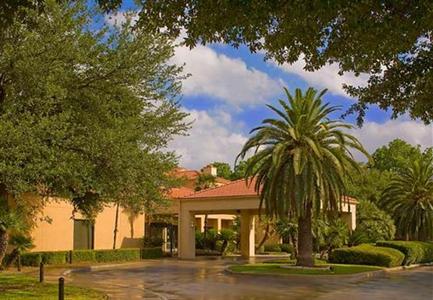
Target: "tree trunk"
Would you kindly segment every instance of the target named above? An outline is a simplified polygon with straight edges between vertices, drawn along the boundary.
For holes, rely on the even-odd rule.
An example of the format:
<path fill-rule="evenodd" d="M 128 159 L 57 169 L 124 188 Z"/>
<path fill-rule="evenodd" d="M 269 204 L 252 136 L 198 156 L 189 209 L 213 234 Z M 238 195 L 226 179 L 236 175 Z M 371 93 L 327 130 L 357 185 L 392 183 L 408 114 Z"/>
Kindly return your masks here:
<path fill-rule="evenodd" d="M 115 222 L 114 230 L 113 235 L 113 249 L 116 249 L 116 244 L 118 228 L 119 209 L 120 204 L 119 201 L 116 205 Z"/>
<path fill-rule="evenodd" d="M 270 224 L 271 223 L 267 222 L 264 236 L 263 237 L 259 244 L 256 246 L 256 250 L 259 250 L 264 244 L 268 239 L 269 238 Z"/>
<path fill-rule="evenodd" d="M 290 233 L 290 239 L 293 246 L 294 258 L 297 258 L 298 254 L 298 244 L 297 240 L 296 233 Z"/>
<path fill-rule="evenodd" d="M 0 229 L 0 267 L 2 264 L 2 262 L 6 253 L 6 252 L 8 245 L 9 236 L 7 231 L 5 230 Z"/>
<path fill-rule="evenodd" d="M 134 219 L 130 220 L 130 237 L 133 238 L 134 238 Z"/>
<path fill-rule="evenodd" d="M 313 251 L 313 245 L 312 222 L 312 204 L 307 204 L 306 210 L 303 216 L 298 217 L 298 253 L 296 265 L 300 266 L 310 266 L 308 267 L 314 266 Z"/>

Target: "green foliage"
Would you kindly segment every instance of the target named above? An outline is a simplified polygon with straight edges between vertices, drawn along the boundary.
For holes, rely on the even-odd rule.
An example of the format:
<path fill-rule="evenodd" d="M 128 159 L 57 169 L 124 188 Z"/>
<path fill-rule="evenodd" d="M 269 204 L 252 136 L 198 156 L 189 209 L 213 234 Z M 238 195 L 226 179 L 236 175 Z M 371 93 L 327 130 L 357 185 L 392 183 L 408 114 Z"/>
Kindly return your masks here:
<path fill-rule="evenodd" d="M 316 249 L 320 252 L 322 257 L 326 253 L 330 253 L 333 249 L 341 247 L 348 243 L 349 235 L 349 229 L 347 225 L 344 221 L 339 218 L 330 218 L 329 220 L 325 219 L 316 219 L 313 223 L 313 232 L 315 239 Z"/>
<path fill-rule="evenodd" d="M 390 213 L 396 224 L 398 236 L 405 239 L 408 238 L 412 240 L 433 240 L 433 157 L 422 156 L 422 158 L 410 162 L 409 166 L 399 170 L 397 174 L 392 180 L 388 187 L 384 190 L 380 204 L 383 209 Z"/>
<path fill-rule="evenodd" d="M 5 273 L 0 275 L 0 285 L 2 289 L 1 296 L 2 299 L 15 300 L 54 299 L 58 299 L 58 283 L 39 283 L 37 276 L 26 274 L 17 274 Z M 79 287 L 69 283 L 65 285 L 65 299 L 72 300 L 100 300 L 107 299 L 103 292 L 96 291 L 88 288 Z"/>
<path fill-rule="evenodd" d="M 213 162 L 212 165 L 217 168 L 217 176 L 220 177 L 230 180 L 232 175 L 232 171 L 231 168 L 229 164 L 224 162 Z"/>
<path fill-rule="evenodd" d="M 206 189 L 217 186 L 216 185 L 216 179 L 213 175 L 209 174 L 204 174 L 202 173 L 197 177 L 195 185 L 195 191 L 199 191 L 205 189 Z"/>
<path fill-rule="evenodd" d="M 24 266 L 39 266 L 39 265 L 42 261 L 42 257 L 41 253 L 33 252 L 29 252 L 31 253 L 25 253 L 21 255 L 21 264 Z"/>
<path fill-rule="evenodd" d="M 404 254 L 401 252 L 395 249 L 383 247 L 379 247 L 367 244 L 363 244 L 358 246 L 349 248 L 343 248 L 335 249 L 329 256 L 329 261 L 332 263 L 350 264 L 363 265 L 370 265 L 388 267 L 395 267 L 401 265 L 404 259 Z"/>
<path fill-rule="evenodd" d="M 391 217 L 385 212 L 379 209 L 375 204 L 368 201 L 360 201 L 357 206 L 356 216 L 357 218 L 357 227 L 353 235 L 360 237 L 362 235 L 364 236 L 360 241 L 363 243 L 373 243 L 379 240 L 390 240 L 394 239 L 395 234 L 396 230 L 394 223 Z"/>
<path fill-rule="evenodd" d="M 145 248 L 141 249 L 140 254 L 140 258 L 143 259 L 152 259 L 159 258 L 163 257 L 163 252 L 161 247 L 154 247 L 152 248 Z"/>
<path fill-rule="evenodd" d="M 160 247 L 163 245 L 164 241 L 161 237 L 153 236 L 155 237 L 145 237 L 143 240 L 143 242 L 144 248 L 159 247 Z"/>
<path fill-rule="evenodd" d="M 21 262 L 23 266 L 39 266 L 40 262 L 42 262 L 45 264 L 51 264 L 56 265 L 68 263 L 69 251 L 51 251 L 49 252 L 35 252 L 23 253 L 21 256 Z"/>
<path fill-rule="evenodd" d="M 94 12 L 86 8 L 85 1 L 62 1 L 46 0 L 43 11 L 29 7 L 20 11 L 26 18 L 16 18 L 0 36 L 0 159 L 0 182 L 10 194 L 33 192 L 45 195 L 54 195 L 76 200 L 80 209 L 97 195 L 96 205 L 100 200 L 125 199 L 138 201 L 144 209 L 165 197 L 161 186 L 168 188 L 173 184 L 167 174 L 176 164 L 175 154 L 166 151 L 167 144 L 174 134 L 183 133 L 188 126 L 182 121 L 186 114 L 180 111 L 177 101 L 180 91 L 181 69 L 169 62 L 174 52 L 172 41 L 160 34 L 131 28 L 129 22 L 118 28 L 93 26 Z"/>
<path fill-rule="evenodd" d="M 390 171 L 382 171 L 378 170 L 373 167 L 366 165 L 361 165 L 360 172 L 350 172 L 350 179 L 347 180 L 346 187 L 346 191 L 347 195 L 353 197 L 358 200 L 366 200 L 376 204 L 380 202 L 381 195 L 383 191 L 387 186 L 391 180 L 391 177 L 394 173 Z"/>
<path fill-rule="evenodd" d="M 53 251 L 51 252 L 40 252 L 41 254 L 42 262 L 45 264 L 55 265 L 64 264 L 68 262 L 69 251 Z"/>
<path fill-rule="evenodd" d="M 84 250 L 62 251 L 36 252 L 24 253 L 21 258 L 23 266 L 39 266 L 41 260 L 44 264 L 51 265 L 59 265 L 69 263 L 69 255 L 71 255 L 72 263 L 89 262 L 99 262 L 97 263 L 109 262 L 137 261 L 141 259 L 159 258 L 163 256 L 161 247 L 151 247 L 139 249 L 141 248 L 105 250 Z"/>
<path fill-rule="evenodd" d="M 381 171 L 398 171 L 404 169 L 408 167 L 412 161 L 418 160 L 422 158 L 423 154 L 419 145 L 415 147 L 403 140 L 399 139 L 395 139 L 386 145 L 376 149 L 372 156 L 374 163 L 374 168 Z M 427 154 L 428 152 L 428 148 L 425 152 Z"/>
<path fill-rule="evenodd" d="M 96 260 L 95 251 L 93 250 L 74 250 L 71 252 L 72 258 L 71 256 L 72 263 L 87 262 L 95 262 Z"/>
<path fill-rule="evenodd" d="M 114 262 L 131 261 L 135 261 L 140 260 L 141 255 L 140 251 L 141 252 L 139 248 L 132 248 L 130 249 L 124 249 L 102 250 L 94 250 L 95 252 L 95 257 L 97 262 Z"/>
<path fill-rule="evenodd" d="M 294 97 L 285 89 L 287 100 L 279 100 L 280 109 L 267 105 L 279 118 L 274 119 L 265 119 L 262 125 L 252 130 L 253 136 L 248 140 L 239 154 L 239 158 L 244 158 L 248 153 L 253 152 L 253 156 L 249 159 L 246 174 L 255 180 L 255 190 L 260 193 L 260 207 L 264 207 L 265 212 L 268 216 L 280 219 L 285 219 L 289 216 L 297 217 L 300 226 L 298 235 L 299 253 L 298 258 L 308 260 L 308 264 L 312 264 L 312 255 L 311 216 L 313 212 L 318 216 L 321 212 L 338 211 L 345 188 L 345 178 L 350 170 L 359 168 L 358 164 L 354 161 L 349 149 L 355 149 L 367 155 L 362 146 L 356 138 L 346 132 L 353 126 L 329 118 L 330 114 L 339 109 L 322 102 L 321 98 L 326 91 L 319 93 L 311 87 L 305 93 L 297 88 Z"/>
<path fill-rule="evenodd" d="M 294 249 L 293 245 L 286 243 L 284 243 L 280 245 L 281 251 L 284 252 L 285 252 L 291 255 L 292 257 L 295 253 L 294 254 Z"/>
<path fill-rule="evenodd" d="M 195 241 L 196 249 L 205 249 L 204 236 L 203 232 L 196 230 L 195 235 Z"/>
<path fill-rule="evenodd" d="M 403 263 L 405 265 L 420 263 L 429 263 L 433 262 L 433 242 L 405 241 L 381 241 L 376 243 L 377 246 L 393 248 L 398 250 L 402 252 L 405 256 Z"/>
<path fill-rule="evenodd" d="M 264 247 L 264 251 L 267 252 L 282 252 L 282 249 L 280 244 L 265 244 Z"/>
<path fill-rule="evenodd" d="M 304 1 L 298 2 L 276 1 L 190 1 L 161 0 L 157 1 L 146 1 L 140 15 L 139 26 L 154 29 L 162 29 L 175 38 L 185 32 L 184 43 L 191 48 L 202 43 L 222 42 L 237 47 L 244 45 L 253 52 L 264 51 L 267 58 L 273 59 L 280 63 L 293 63 L 302 58 L 308 71 L 312 71 L 320 68 L 329 63 L 334 63 L 338 66 L 340 74 L 351 71 L 356 74 L 363 73 L 369 74 L 369 81 L 366 87 L 345 86 L 349 94 L 358 100 L 351 110 L 359 113 L 357 121 L 362 122 L 366 111 L 373 103 L 384 109 L 392 107 L 393 117 L 407 113 L 413 118 L 420 118 L 426 123 L 433 121 L 433 103 L 430 96 L 433 94 L 431 64 L 433 52 L 430 36 L 431 24 L 431 0 L 418 1 L 412 5 L 405 1 L 393 1 L 379 2 L 374 0 L 362 1 Z"/>

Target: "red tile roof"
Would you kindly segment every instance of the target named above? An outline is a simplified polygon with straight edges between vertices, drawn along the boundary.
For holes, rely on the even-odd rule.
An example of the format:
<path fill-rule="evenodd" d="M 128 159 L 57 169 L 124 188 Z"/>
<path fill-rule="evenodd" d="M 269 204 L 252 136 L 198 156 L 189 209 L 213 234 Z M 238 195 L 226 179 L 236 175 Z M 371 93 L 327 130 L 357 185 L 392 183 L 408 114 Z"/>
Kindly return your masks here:
<path fill-rule="evenodd" d="M 245 179 L 241 179 L 239 180 L 233 181 L 225 185 L 217 187 L 207 189 L 199 191 L 189 195 L 184 196 L 183 198 L 193 199 L 202 198 L 232 197 L 253 196 L 258 195 L 255 189 L 255 179 L 250 182 L 246 183 Z M 343 196 L 343 201 L 347 201 L 350 203 L 355 204 L 359 202 L 356 199 L 348 196 Z"/>
<path fill-rule="evenodd" d="M 258 195 L 254 189 L 254 184 L 255 184 L 254 180 L 251 184 L 247 185 L 244 178 L 239 180 L 233 181 L 225 185 L 217 187 L 207 189 L 199 191 L 191 195 L 183 197 L 186 198 L 195 198 L 224 197 L 247 196 L 251 196 Z"/>
<path fill-rule="evenodd" d="M 169 198 L 179 198 L 183 197 L 188 196 L 194 193 L 194 190 L 186 187 L 180 187 L 176 188 L 172 188 L 168 193 Z"/>

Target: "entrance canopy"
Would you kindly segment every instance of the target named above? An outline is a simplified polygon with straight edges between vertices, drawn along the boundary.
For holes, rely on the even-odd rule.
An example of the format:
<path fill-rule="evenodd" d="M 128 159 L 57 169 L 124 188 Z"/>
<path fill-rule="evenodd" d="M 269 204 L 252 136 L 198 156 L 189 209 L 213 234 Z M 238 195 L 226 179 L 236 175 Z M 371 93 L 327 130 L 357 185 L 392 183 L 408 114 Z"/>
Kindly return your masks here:
<path fill-rule="evenodd" d="M 178 201 L 179 220 L 178 233 L 179 238 L 178 245 L 178 256 L 182 259 L 190 259 L 195 257 L 195 215 L 204 214 L 232 214 L 241 216 L 241 252 L 242 256 L 247 257 L 254 256 L 254 236 L 255 232 L 254 225 L 254 217 L 258 214 L 260 201 L 259 196 L 254 189 L 254 181 L 249 186 L 243 179 L 231 182 L 225 185 L 200 191 L 177 199 Z M 356 225 L 356 200 L 352 198 L 346 197 L 343 206 L 343 218 L 352 230 Z"/>

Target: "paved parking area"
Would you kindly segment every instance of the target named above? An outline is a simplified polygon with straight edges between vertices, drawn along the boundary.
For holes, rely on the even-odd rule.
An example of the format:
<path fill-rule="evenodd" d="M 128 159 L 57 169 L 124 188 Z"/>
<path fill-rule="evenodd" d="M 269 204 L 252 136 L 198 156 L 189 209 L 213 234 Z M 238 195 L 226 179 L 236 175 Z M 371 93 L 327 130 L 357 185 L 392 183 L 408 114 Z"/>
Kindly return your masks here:
<path fill-rule="evenodd" d="M 148 261 L 132 266 L 110 270 L 102 270 L 93 272 L 73 273 L 68 276 L 67 281 L 79 285 L 99 289 L 106 292 L 113 299 L 269 299 L 322 299 L 343 300 L 377 299 L 381 300 L 390 299 L 426 300 L 433 299 L 433 267 L 426 267 L 405 271 L 391 273 L 382 278 L 349 280 L 336 277 L 321 278 L 306 276 L 275 277 L 239 275 L 232 275 L 224 273 L 224 269 L 228 264 L 239 263 L 236 259 L 203 259 L 192 261 L 179 261 L 175 259 L 165 259 Z"/>

